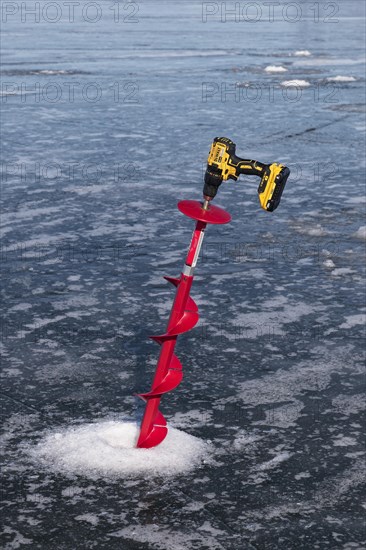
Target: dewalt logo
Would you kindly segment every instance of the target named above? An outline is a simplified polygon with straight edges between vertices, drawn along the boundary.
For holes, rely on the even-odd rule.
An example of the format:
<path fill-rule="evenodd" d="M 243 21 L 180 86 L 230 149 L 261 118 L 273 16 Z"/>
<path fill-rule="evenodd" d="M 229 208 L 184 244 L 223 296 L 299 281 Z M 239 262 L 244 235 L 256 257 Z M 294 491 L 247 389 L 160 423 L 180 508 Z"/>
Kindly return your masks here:
<path fill-rule="evenodd" d="M 223 147 L 216 147 L 216 149 L 214 153 L 214 162 L 220 164 L 222 160 L 224 152 L 225 152 L 225 148 Z"/>

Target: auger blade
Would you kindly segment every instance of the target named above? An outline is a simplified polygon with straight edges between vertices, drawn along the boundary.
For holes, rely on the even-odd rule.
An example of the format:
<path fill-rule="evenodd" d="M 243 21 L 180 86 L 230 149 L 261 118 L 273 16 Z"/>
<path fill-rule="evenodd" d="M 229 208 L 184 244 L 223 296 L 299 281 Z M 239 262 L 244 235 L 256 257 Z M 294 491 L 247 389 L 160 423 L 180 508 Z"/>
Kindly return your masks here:
<path fill-rule="evenodd" d="M 152 389 L 150 392 L 138 395 L 145 400 L 154 397 L 158 397 L 167 392 L 174 390 L 181 382 L 183 378 L 183 373 L 180 371 L 169 370 L 162 382 Z"/>
<path fill-rule="evenodd" d="M 161 345 L 162 344 L 166 341 L 169 340 L 173 340 L 174 338 L 174 336 L 172 336 L 166 333 L 167 334 L 158 335 L 154 336 L 154 335 L 148 337 Z"/>
<path fill-rule="evenodd" d="M 180 361 L 176 355 L 173 355 L 172 358 L 169 368 L 172 369 L 177 370 L 181 370 L 182 372 L 182 365 Z"/>
<path fill-rule="evenodd" d="M 152 429 L 148 435 L 144 440 L 144 441 L 138 443 L 138 447 L 141 448 L 150 448 L 159 445 L 165 438 L 169 429 L 166 427 L 157 426 L 153 426 Z"/>
<path fill-rule="evenodd" d="M 168 430 L 166 426 L 167 423 L 166 420 L 160 411 L 158 411 L 150 431 L 144 440 L 138 442 L 138 448 L 150 448 L 159 445 L 165 438 L 167 434 Z"/>
<path fill-rule="evenodd" d="M 146 403 L 148 399 L 148 398 L 145 397 L 145 394 L 143 394 L 135 393 L 134 395 L 140 398 Z"/>
<path fill-rule="evenodd" d="M 196 312 L 198 312 L 198 307 L 194 300 L 189 296 L 187 300 L 186 310 Z"/>
<path fill-rule="evenodd" d="M 167 374 L 164 378 L 162 382 L 156 387 L 154 387 L 152 391 L 155 393 L 163 394 L 173 390 L 180 384 L 183 378 L 183 374 L 181 370 L 179 371 L 169 369 Z"/>
<path fill-rule="evenodd" d="M 197 311 L 193 311 L 185 310 L 182 316 L 174 327 L 170 328 L 168 332 L 164 334 L 155 336 L 148 337 L 160 344 L 161 344 L 170 339 L 172 339 L 178 335 L 187 332 L 193 328 L 197 323 L 199 319 L 199 315 Z M 197 307 L 193 300 L 192 301 L 193 305 Z"/>
<path fill-rule="evenodd" d="M 198 311 L 198 306 L 190 296 L 188 296 L 187 300 L 186 309 L 192 311 Z M 164 280 L 165 279 L 176 287 L 180 284 L 181 280 L 180 278 L 176 278 L 172 277 L 164 276 Z"/>
<path fill-rule="evenodd" d="M 187 302 L 186 309 L 192 311 L 198 311 L 198 306 L 190 296 L 188 296 Z M 165 279 L 176 287 L 180 284 L 181 280 L 180 278 L 176 278 L 167 276 L 164 276 L 164 280 Z"/>
<path fill-rule="evenodd" d="M 181 281 L 181 279 L 180 278 L 176 278 L 167 276 L 164 276 L 164 280 L 165 279 L 176 287 L 178 286 Z"/>
<path fill-rule="evenodd" d="M 173 334 L 176 335 L 181 334 L 190 330 L 196 325 L 199 319 L 199 315 L 196 311 L 191 311 L 185 310 L 183 315 L 178 322 L 173 328 L 169 330 L 169 334 Z"/>
<path fill-rule="evenodd" d="M 172 361 L 171 365 L 168 371 L 162 381 L 152 388 L 150 392 L 141 394 L 138 395 L 145 400 L 149 398 L 156 397 L 163 394 L 173 390 L 182 382 L 183 376 L 182 367 L 177 357 L 173 356 L 176 361 Z M 178 365 L 179 363 L 179 367 L 173 365 Z"/>
<path fill-rule="evenodd" d="M 146 402 L 149 398 L 156 397 L 164 393 L 171 391 L 177 387 L 181 383 L 183 376 L 182 366 L 177 356 L 173 355 L 168 371 L 163 380 L 151 389 L 150 392 L 138 394 L 136 394 Z"/>

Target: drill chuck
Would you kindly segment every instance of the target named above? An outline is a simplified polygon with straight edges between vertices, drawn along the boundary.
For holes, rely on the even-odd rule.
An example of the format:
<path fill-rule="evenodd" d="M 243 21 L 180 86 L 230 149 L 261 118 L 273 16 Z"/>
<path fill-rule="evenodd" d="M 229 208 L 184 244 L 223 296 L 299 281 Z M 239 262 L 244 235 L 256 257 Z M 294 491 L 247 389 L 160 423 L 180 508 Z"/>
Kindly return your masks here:
<path fill-rule="evenodd" d="M 203 195 L 211 198 L 212 200 L 216 195 L 219 187 L 223 180 L 222 173 L 220 169 L 214 166 L 207 165 L 207 167 L 204 179 L 204 184 Z"/>

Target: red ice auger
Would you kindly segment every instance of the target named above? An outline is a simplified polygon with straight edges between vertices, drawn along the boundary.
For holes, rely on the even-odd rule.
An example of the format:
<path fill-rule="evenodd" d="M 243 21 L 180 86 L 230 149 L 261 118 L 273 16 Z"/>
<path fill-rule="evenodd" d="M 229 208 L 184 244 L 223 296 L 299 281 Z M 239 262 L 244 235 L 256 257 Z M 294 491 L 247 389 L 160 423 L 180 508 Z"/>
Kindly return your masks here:
<path fill-rule="evenodd" d="M 214 138 L 208 158 L 203 194 L 205 202 L 186 200 L 178 202 L 178 208 L 183 214 L 197 221 L 184 267 L 179 278 L 164 277 L 176 287 L 176 294 L 166 332 L 151 338 L 161 345 L 161 351 L 151 389 L 148 393 L 138 394 L 147 402 L 136 447 L 147 448 L 154 447 L 163 441 L 168 432 L 166 419 L 158 409 L 162 395 L 176 388 L 183 379 L 182 364 L 174 353 L 177 337 L 193 328 L 198 321 L 199 317 L 197 305 L 189 295 L 193 280 L 193 275 L 201 247 L 205 229 L 207 224 L 225 224 L 231 220 L 231 216 L 224 210 L 210 204 L 222 182 L 230 178 L 236 180 L 242 174 L 259 176 L 261 180 L 258 190 L 259 201 L 263 209 L 271 212 L 278 207 L 290 171 L 285 165 L 274 163 L 268 165 L 252 160 L 240 159 L 235 152 L 236 145 L 229 138 Z"/>
<path fill-rule="evenodd" d="M 203 203 L 191 200 L 183 200 L 178 203 L 178 209 L 187 216 L 197 221 L 188 252 L 183 270 L 179 278 L 163 277 L 176 287 L 176 294 L 165 334 L 149 337 L 161 345 L 160 353 L 151 389 L 148 393 L 138 394 L 146 402 L 146 406 L 136 447 L 149 448 L 156 446 L 162 442 L 166 436 L 168 431 L 166 419 L 159 410 L 159 406 L 162 395 L 175 389 L 180 383 L 183 377 L 182 366 L 174 351 L 178 335 L 186 332 L 192 329 L 198 321 L 199 317 L 197 305 L 190 296 L 190 290 L 192 285 L 194 269 L 196 265 L 203 239 L 205 229 L 207 224 L 225 224 L 231 220 L 231 216 L 224 210 L 216 206 L 208 205 L 208 200 Z"/>

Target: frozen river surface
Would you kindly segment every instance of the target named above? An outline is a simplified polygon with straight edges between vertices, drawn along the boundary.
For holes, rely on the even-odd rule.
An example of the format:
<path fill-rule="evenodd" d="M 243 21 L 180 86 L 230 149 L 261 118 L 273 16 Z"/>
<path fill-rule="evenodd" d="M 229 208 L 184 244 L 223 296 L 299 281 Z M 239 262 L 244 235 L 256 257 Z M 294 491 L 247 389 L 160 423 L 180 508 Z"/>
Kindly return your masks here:
<path fill-rule="evenodd" d="M 364 373 L 362 349 L 365 319 L 364 222 L 364 3 L 349 0 L 335 3 L 300 2 L 289 7 L 255 3 L 230 3 L 201 2 L 79 3 L 72 14 L 68 3 L 4 3 L 2 81 L 2 298 L 5 304 L 2 320 L 3 516 L 3 549 L 233 550 L 359 550 L 366 547 L 364 528 Z M 205 160 L 213 137 L 222 135 L 235 140 L 239 156 L 288 165 L 292 171 L 280 208 L 273 215 L 260 210 L 255 192 L 259 181 L 248 178 L 223 184 L 216 201 L 232 214 L 232 224 L 208 228 L 191 294 L 200 308 L 201 322 L 192 332 L 180 338 L 176 349 L 184 368 L 184 383 L 162 400 L 162 410 L 173 428 L 160 450 L 135 454 L 131 446 L 143 408 L 133 395 L 149 388 L 159 349 L 147 336 L 164 330 L 174 292 L 161 277 L 180 273 L 193 224 L 176 210 L 177 199 L 200 199 Z"/>

